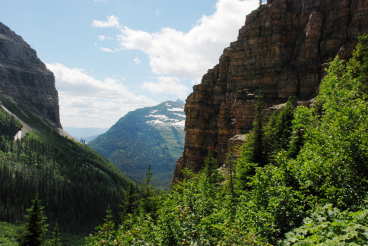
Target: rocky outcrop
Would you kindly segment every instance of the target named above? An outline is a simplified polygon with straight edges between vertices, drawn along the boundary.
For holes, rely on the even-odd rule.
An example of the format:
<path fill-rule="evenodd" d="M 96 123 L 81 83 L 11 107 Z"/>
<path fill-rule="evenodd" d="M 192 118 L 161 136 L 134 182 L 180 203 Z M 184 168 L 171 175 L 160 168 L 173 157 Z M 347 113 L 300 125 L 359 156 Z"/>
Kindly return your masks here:
<path fill-rule="evenodd" d="M 55 86 L 55 81 L 53 73 L 49 71 L 39 58 L 34 50 L 19 36 L 12 31 L 6 26 L 0 23 L 0 96 L 11 100 L 17 104 L 18 108 L 25 109 L 46 120 L 55 127 L 61 128 L 59 114 L 58 95 Z"/>
<path fill-rule="evenodd" d="M 204 75 L 201 84 L 194 86 L 193 92 L 187 99 L 185 108 L 186 116 L 186 133 L 184 154 L 177 162 L 175 178 L 180 180 L 182 168 L 187 168 L 197 171 L 203 167 L 203 160 L 209 151 L 213 151 L 220 164 L 224 163 L 226 153 L 229 148 L 229 139 L 236 135 L 245 133 L 251 129 L 255 108 L 255 95 L 260 92 L 263 96 L 266 104 L 270 106 L 283 103 L 291 96 L 296 96 L 302 100 L 313 98 L 317 94 L 318 87 L 324 72 L 324 65 L 336 55 L 349 56 L 359 35 L 368 32 L 368 0 L 272 0 L 247 16 L 245 25 L 240 29 L 238 39 L 225 49 L 218 64 Z"/>

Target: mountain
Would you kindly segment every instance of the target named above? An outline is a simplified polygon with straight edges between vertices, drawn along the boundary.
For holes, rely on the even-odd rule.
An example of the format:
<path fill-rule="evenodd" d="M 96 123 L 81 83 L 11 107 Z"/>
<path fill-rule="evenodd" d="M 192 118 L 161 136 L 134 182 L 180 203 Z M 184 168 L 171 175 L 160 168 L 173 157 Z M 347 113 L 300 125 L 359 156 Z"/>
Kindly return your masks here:
<path fill-rule="evenodd" d="M 245 25 L 240 29 L 238 39 L 225 49 L 218 65 L 211 69 L 203 77 L 201 83 L 195 86 L 192 94 L 187 98 L 185 108 L 187 121 L 184 154 L 177 163 L 175 176 L 179 181 L 182 177 L 181 170 L 187 168 L 197 171 L 203 168 L 203 160 L 211 150 L 219 165 L 223 164 L 230 145 L 229 140 L 235 136 L 245 134 L 251 129 L 256 110 L 257 94 L 263 98 L 266 108 L 285 103 L 290 96 L 295 96 L 300 100 L 309 100 L 316 95 L 327 62 L 331 60 L 338 54 L 342 57 L 349 57 L 359 35 L 363 34 L 368 32 L 368 4 L 366 0 L 343 0 L 339 1 L 331 0 L 268 0 L 266 4 L 262 5 L 246 17 Z"/>
<path fill-rule="evenodd" d="M 51 225 L 58 224 L 63 231 L 76 232 L 88 232 L 103 220 L 106 209 L 110 207 L 116 214 L 129 195 L 137 190 L 134 184 L 109 162 L 87 146 L 75 141 L 62 130 L 59 118 L 58 96 L 55 87 L 54 76 L 37 57 L 35 52 L 26 42 L 7 27 L 0 23 L 0 221 L 21 222 L 27 209 L 36 197 L 40 199 L 45 207 L 45 211 Z"/>
<path fill-rule="evenodd" d="M 65 131 L 67 132 L 76 139 L 79 140 L 84 139 L 87 143 L 91 141 L 101 134 L 102 134 L 108 130 L 104 128 L 87 128 L 69 127 L 64 127 Z"/>
<path fill-rule="evenodd" d="M 147 168 L 151 167 L 153 175 L 153 184 L 160 187 L 166 187 L 170 184 L 175 165 L 175 162 L 182 152 L 184 143 L 184 134 L 185 116 L 183 112 L 184 108 L 184 103 L 181 100 L 164 102 L 156 106 L 143 108 L 130 112 L 121 119 L 105 133 L 101 135 L 88 144 L 98 152 L 110 160 L 128 175 L 139 182 L 143 182 L 146 175 Z"/>
<path fill-rule="evenodd" d="M 21 108 L 31 112 L 56 127 L 61 128 L 59 115 L 58 96 L 55 86 L 55 81 L 53 73 L 47 69 L 45 65 L 37 56 L 36 51 L 31 48 L 21 37 L 13 32 L 6 26 L 0 22 L 0 95 L 11 100 Z"/>

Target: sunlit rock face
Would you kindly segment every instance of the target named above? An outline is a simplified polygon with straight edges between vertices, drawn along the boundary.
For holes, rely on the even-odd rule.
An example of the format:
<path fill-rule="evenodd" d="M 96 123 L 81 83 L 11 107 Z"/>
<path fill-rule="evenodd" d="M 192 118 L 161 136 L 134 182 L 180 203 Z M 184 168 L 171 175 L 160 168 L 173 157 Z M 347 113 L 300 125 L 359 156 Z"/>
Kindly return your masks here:
<path fill-rule="evenodd" d="M 26 109 L 34 114 L 47 121 L 56 128 L 61 128 L 59 115 L 58 94 L 55 85 L 55 81 L 53 73 L 49 71 L 41 60 L 37 56 L 36 52 L 19 36 L 12 31 L 6 26 L 0 23 L 0 91 L 1 101 L 5 98 L 14 102 L 22 109 Z"/>
<path fill-rule="evenodd" d="M 220 166 L 224 161 L 229 146 L 228 140 L 235 135 L 243 134 L 251 129 L 255 113 L 255 94 L 261 93 L 267 105 L 271 106 L 285 102 L 289 96 L 296 96 L 302 100 L 308 100 L 316 95 L 320 81 L 323 76 L 325 64 L 338 54 L 346 58 L 350 55 L 358 36 L 368 32 L 368 0 L 273 0 L 262 6 L 246 17 L 245 25 L 240 29 L 238 39 L 225 49 L 218 65 L 208 71 L 203 77 L 201 83 L 193 87 L 193 92 L 187 99 L 185 107 L 186 116 L 185 137 L 185 147 L 182 157 L 178 160 L 174 180 L 182 179 L 181 169 L 188 168 L 198 172 L 203 166 L 203 161 L 210 150 L 216 155 Z"/>

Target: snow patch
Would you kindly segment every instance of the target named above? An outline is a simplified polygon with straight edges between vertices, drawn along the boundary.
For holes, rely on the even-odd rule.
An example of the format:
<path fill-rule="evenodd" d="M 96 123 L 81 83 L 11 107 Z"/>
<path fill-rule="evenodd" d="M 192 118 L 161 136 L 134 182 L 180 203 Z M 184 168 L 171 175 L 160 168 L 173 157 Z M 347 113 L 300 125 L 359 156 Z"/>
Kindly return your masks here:
<path fill-rule="evenodd" d="M 172 113 L 175 115 L 181 117 L 185 117 L 185 115 L 184 114 L 176 113 Z"/>
<path fill-rule="evenodd" d="M 154 118 L 162 120 L 171 120 L 165 115 L 158 115 L 150 114 L 145 117 L 147 118 Z"/>
<path fill-rule="evenodd" d="M 153 126 L 168 127 L 173 127 L 183 129 L 185 125 L 185 120 L 179 120 L 171 119 L 167 121 L 164 121 L 158 119 L 152 120 L 146 121 L 146 123 Z"/>
<path fill-rule="evenodd" d="M 184 128 L 185 126 L 185 120 L 181 120 L 183 121 L 178 121 L 172 124 L 172 126 L 180 128 Z"/>
<path fill-rule="evenodd" d="M 175 112 L 184 112 L 184 109 L 182 108 L 168 108 L 168 111 Z"/>

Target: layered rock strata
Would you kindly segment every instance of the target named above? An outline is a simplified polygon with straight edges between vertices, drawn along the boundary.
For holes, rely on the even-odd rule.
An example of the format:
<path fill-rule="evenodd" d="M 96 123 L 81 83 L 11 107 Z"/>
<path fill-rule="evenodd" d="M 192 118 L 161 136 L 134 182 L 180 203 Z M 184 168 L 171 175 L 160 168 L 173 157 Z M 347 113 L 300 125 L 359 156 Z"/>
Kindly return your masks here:
<path fill-rule="evenodd" d="M 236 135 L 243 134 L 251 129 L 255 113 L 255 95 L 260 92 L 268 106 L 284 103 L 291 96 L 296 96 L 301 100 L 306 100 L 312 98 L 316 95 L 320 81 L 323 76 L 325 64 L 338 54 L 346 57 L 350 55 L 358 36 L 368 32 L 368 0 L 273 0 L 262 6 L 248 15 L 244 26 L 240 29 L 238 39 L 225 49 L 218 64 L 204 75 L 201 83 L 193 87 L 193 92 L 187 99 L 185 108 L 186 116 L 186 127 L 185 148 L 182 157 L 178 160 L 175 175 L 176 180 L 181 179 L 181 169 L 188 168 L 198 172 L 203 166 L 203 161 L 209 151 L 213 152 L 217 158 L 220 166 L 224 161 L 229 147 L 229 139 Z"/>
<path fill-rule="evenodd" d="M 37 56 L 36 51 L 31 48 L 23 39 L 12 31 L 6 26 L 0 23 L 0 96 L 5 97 L 12 100 L 19 108 L 26 109 L 43 119 L 46 119 L 53 127 L 61 128 L 59 115 L 58 94 L 55 87 L 55 81 L 53 73 L 48 70 L 45 65 Z"/>

